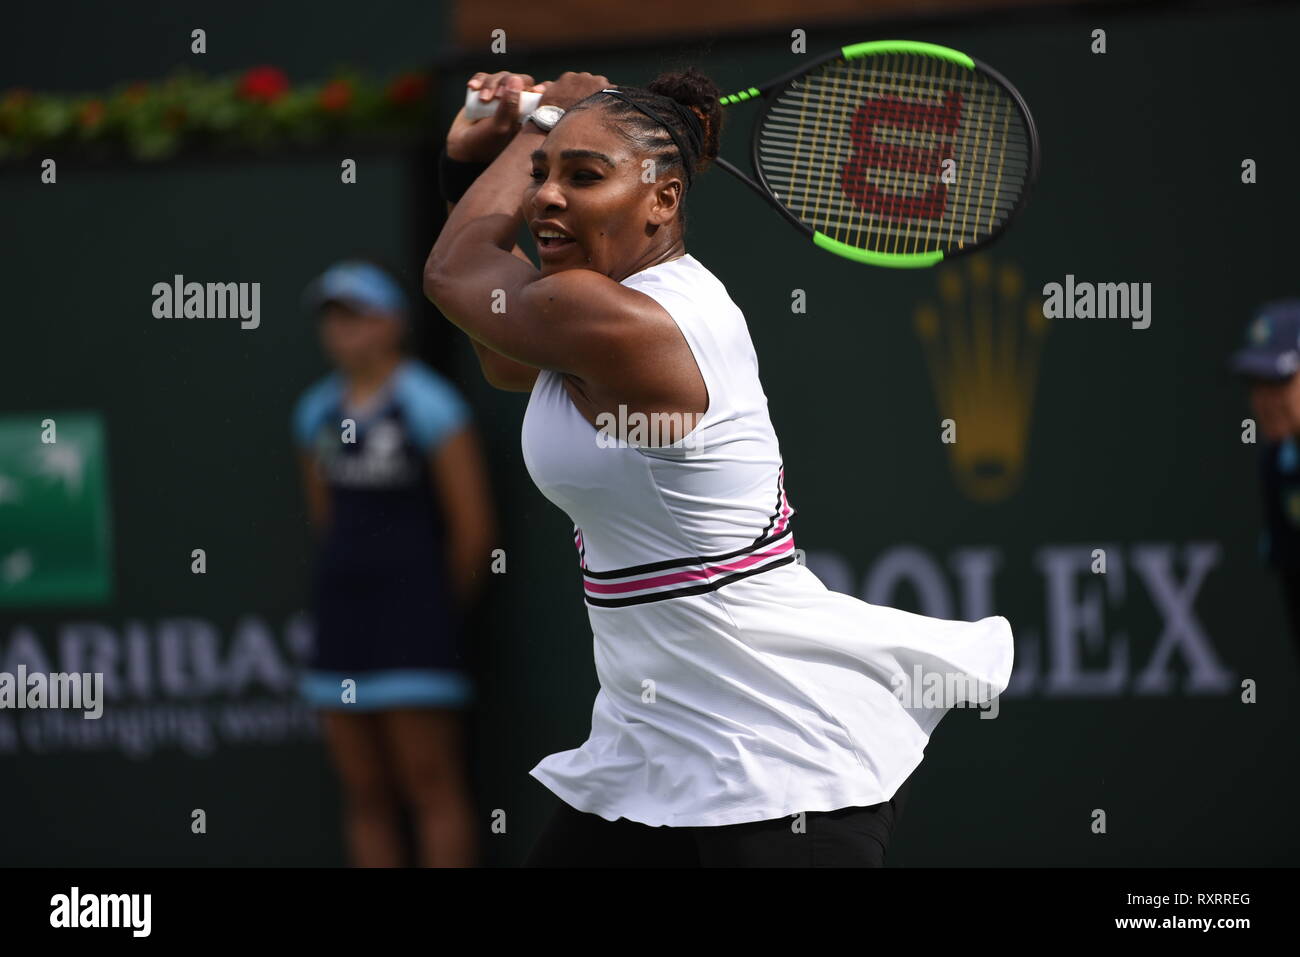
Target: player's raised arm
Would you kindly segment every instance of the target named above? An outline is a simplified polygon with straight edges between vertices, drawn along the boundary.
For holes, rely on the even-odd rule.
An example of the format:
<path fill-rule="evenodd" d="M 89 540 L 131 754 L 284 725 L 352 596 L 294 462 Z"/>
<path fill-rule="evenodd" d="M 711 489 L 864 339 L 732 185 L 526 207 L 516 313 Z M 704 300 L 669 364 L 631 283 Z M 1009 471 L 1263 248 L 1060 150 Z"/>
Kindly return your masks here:
<path fill-rule="evenodd" d="M 503 391 L 530 392 L 540 370 L 536 367 L 508 358 L 494 351 L 472 337 L 467 337 L 475 352 L 485 379 L 490 385 Z M 533 265 L 529 256 L 517 243 L 512 250 L 513 255 L 529 265 Z M 454 209 L 455 203 L 447 202 L 448 214 Z"/>
<path fill-rule="evenodd" d="M 634 319 L 645 308 L 641 298 L 593 269 L 571 268 L 545 273 L 511 252 L 516 234 L 526 215 L 534 234 L 547 230 L 550 218 L 563 202 L 532 174 L 546 135 L 541 128 L 526 122 L 455 206 L 427 260 L 424 279 L 425 292 L 447 318 L 488 349 L 518 363 L 575 374 L 609 365 L 634 346 L 639 333 Z M 548 86 L 541 104 L 569 105 L 608 85 L 607 79 L 586 74 L 567 74 Z M 517 105 L 524 79 L 513 75 L 506 79 L 502 105 L 491 122 L 502 128 Z M 581 254 L 578 242 L 569 242 L 572 254 Z"/>

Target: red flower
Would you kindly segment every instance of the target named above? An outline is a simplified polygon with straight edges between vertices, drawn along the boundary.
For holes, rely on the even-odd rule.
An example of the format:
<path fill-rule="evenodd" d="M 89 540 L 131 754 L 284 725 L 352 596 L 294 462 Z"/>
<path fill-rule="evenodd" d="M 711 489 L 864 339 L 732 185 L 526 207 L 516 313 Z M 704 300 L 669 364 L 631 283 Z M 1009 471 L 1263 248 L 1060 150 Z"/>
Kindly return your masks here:
<path fill-rule="evenodd" d="M 123 91 L 123 99 L 130 103 L 136 103 L 144 99 L 148 92 L 148 85 L 143 82 L 134 82 Z"/>
<path fill-rule="evenodd" d="M 0 108 L 9 109 L 16 109 L 25 106 L 32 97 L 31 91 L 23 88 L 15 88 L 6 92 L 0 102 Z"/>
<path fill-rule="evenodd" d="M 423 98 L 427 90 L 428 80 L 425 75 L 411 72 L 400 75 L 393 80 L 388 89 L 388 96 L 391 101 L 401 104 L 414 102 Z"/>
<path fill-rule="evenodd" d="M 25 89 L 16 88 L 5 92 L 0 98 L 0 132 L 7 133 L 17 128 L 19 115 L 31 99 L 31 92 Z"/>
<path fill-rule="evenodd" d="M 78 118 L 81 125 L 86 128 L 93 128 L 102 122 L 105 112 L 105 106 L 101 100 L 91 100 L 81 107 Z"/>
<path fill-rule="evenodd" d="M 268 103 L 273 102 L 283 96 L 289 88 L 289 82 L 284 72 L 275 67 L 264 66 L 249 69 L 241 79 L 238 88 L 239 95 L 251 101 Z"/>
<path fill-rule="evenodd" d="M 344 110 L 351 104 L 353 93 L 351 85 L 347 80 L 335 80 L 323 87 L 318 94 L 318 102 L 323 109 L 330 112 L 336 112 Z"/>

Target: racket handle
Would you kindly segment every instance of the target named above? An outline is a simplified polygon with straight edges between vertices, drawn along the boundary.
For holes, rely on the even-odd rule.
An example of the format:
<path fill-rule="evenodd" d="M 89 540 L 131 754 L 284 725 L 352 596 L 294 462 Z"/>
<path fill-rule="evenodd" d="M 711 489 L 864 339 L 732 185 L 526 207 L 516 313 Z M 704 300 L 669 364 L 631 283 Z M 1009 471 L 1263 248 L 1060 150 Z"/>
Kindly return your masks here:
<path fill-rule="evenodd" d="M 479 99 L 479 90 L 469 89 L 466 96 L 465 109 L 466 117 L 471 120 L 476 120 L 494 115 L 499 105 L 499 100 L 493 100 L 484 102 Z M 526 91 L 521 91 L 519 101 L 521 117 L 526 116 L 535 110 L 542 96 L 540 92 Z"/>

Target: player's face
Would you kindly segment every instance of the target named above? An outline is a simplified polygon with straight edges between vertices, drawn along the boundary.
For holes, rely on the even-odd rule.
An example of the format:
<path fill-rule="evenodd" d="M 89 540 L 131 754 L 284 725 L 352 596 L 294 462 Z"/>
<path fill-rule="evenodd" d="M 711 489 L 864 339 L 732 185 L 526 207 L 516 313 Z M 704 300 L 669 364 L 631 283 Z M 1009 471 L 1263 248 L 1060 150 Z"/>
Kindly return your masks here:
<path fill-rule="evenodd" d="M 643 181 L 643 161 L 617 133 L 608 128 L 607 114 L 596 107 L 567 114 L 538 147 L 544 155 L 532 163 L 532 180 L 523 197 L 522 213 L 537 242 L 542 274 L 575 268 L 588 268 L 619 280 L 653 263 L 670 246 L 660 229 L 676 217 L 677 187 Z M 539 221 L 553 221 L 569 238 L 550 241 L 537 235 Z M 583 151 L 581 155 L 562 155 L 571 150 Z"/>
<path fill-rule="evenodd" d="M 1275 442 L 1300 433 L 1300 374 L 1282 383 L 1256 381 L 1250 387 L 1250 398 L 1253 414 L 1263 435 L 1267 440 Z"/>
<path fill-rule="evenodd" d="M 329 358 L 342 370 L 349 371 L 363 368 L 388 355 L 397 347 L 398 324 L 392 318 L 378 313 L 357 311 L 340 304 L 329 304 L 324 308 L 320 321 L 320 333 L 323 348 Z"/>

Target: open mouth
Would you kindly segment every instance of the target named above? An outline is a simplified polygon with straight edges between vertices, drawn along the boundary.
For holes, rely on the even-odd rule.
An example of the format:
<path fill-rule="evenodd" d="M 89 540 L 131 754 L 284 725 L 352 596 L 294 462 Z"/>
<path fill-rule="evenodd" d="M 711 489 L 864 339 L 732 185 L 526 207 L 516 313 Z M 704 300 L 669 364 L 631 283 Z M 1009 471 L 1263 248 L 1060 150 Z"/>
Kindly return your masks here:
<path fill-rule="evenodd" d="M 557 230 L 548 228 L 536 229 L 535 236 L 540 249 L 549 251 L 562 249 L 572 245 L 576 242 L 572 237 Z"/>

